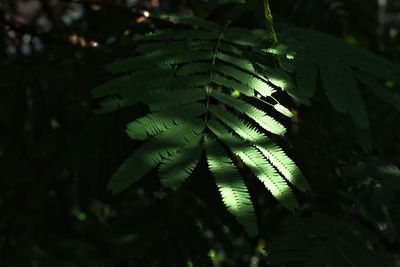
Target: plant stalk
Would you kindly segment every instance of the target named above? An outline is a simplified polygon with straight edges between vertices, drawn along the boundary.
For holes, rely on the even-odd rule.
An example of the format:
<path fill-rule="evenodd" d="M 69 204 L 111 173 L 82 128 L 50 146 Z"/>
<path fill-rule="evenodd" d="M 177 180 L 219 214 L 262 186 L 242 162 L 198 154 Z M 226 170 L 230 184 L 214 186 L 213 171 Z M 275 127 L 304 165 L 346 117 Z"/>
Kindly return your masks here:
<path fill-rule="evenodd" d="M 277 43 L 278 42 L 276 33 L 274 27 L 273 19 L 269 4 L 269 0 L 264 0 L 264 14 L 266 22 L 266 29 L 267 35 L 270 40 L 270 45 L 273 45 Z"/>

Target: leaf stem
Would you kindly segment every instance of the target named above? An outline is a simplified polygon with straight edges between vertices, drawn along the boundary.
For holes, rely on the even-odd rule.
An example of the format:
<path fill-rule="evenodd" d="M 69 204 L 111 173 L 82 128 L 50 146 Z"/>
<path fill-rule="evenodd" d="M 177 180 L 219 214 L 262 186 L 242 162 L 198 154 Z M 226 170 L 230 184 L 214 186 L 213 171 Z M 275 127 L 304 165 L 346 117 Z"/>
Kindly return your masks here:
<path fill-rule="evenodd" d="M 264 14 L 266 22 L 266 29 L 267 35 L 271 43 L 268 45 L 271 46 L 277 43 L 278 41 L 276 33 L 274 27 L 273 19 L 269 4 L 269 0 L 264 0 Z"/>
<path fill-rule="evenodd" d="M 212 90 L 212 88 L 209 88 L 209 84 L 211 83 L 214 72 L 215 65 L 217 56 L 221 42 L 224 36 L 224 33 L 230 24 L 232 20 L 228 20 L 223 29 L 222 29 L 218 38 L 217 43 L 213 52 L 212 63 L 211 70 L 210 70 L 208 83 L 205 89 L 206 89 L 207 98 L 206 107 L 207 111 L 205 117 L 205 121 L 207 124 L 208 120 L 208 110 L 210 103 L 210 90 Z"/>

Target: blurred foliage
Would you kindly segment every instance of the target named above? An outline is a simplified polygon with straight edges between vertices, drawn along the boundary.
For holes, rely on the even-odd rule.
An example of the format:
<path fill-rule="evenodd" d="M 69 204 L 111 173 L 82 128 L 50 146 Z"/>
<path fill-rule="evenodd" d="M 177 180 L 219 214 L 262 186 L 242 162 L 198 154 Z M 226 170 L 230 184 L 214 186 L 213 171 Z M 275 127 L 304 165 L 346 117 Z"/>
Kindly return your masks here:
<path fill-rule="evenodd" d="M 264 27 L 261 1 L 127 0 L 54 0 L 1 0 L 0 8 L 0 266 L 223 266 L 315 266 L 378 266 L 400 266 L 399 170 L 400 162 L 400 113 L 370 91 L 362 91 L 370 122 L 369 132 L 357 128 L 353 122 L 327 107 L 323 90 L 317 90 L 312 99 L 312 107 L 302 106 L 283 96 L 283 101 L 294 113 L 286 139 L 282 144 L 309 179 L 311 190 L 310 195 L 299 195 L 300 210 L 294 215 L 284 209 L 263 190 L 262 184 L 254 179 L 248 183 L 259 220 L 260 234 L 257 238 L 249 238 L 231 215 L 225 211 L 211 178 L 205 169 L 198 168 L 193 176 L 178 192 L 165 195 L 154 172 L 127 192 L 114 196 L 106 191 L 107 181 L 119 165 L 140 142 L 133 142 L 124 135 L 125 125 L 134 117 L 144 116 L 145 111 L 140 105 L 111 114 L 96 115 L 92 112 L 99 105 L 90 95 L 91 90 L 111 77 L 102 69 L 106 63 L 132 55 L 137 45 L 130 36 L 157 28 L 167 27 L 163 22 L 148 19 L 148 12 L 165 11 L 205 17 L 218 22 L 232 21 L 233 25 L 252 29 Z M 271 8 L 277 22 L 288 22 L 332 35 L 381 55 L 395 62 L 399 62 L 400 1 L 281 0 L 271 1 Z M 399 93 L 399 85 L 388 79 L 380 84 L 392 92 Z M 348 255 L 357 255 L 346 261 Z"/>

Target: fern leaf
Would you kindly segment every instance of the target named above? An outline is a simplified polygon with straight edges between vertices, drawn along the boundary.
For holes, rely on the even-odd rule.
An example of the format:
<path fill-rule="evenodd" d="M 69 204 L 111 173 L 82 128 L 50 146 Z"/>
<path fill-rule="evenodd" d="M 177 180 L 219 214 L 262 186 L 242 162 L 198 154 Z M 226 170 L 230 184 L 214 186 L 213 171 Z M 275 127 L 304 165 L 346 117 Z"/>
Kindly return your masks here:
<path fill-rule="evenodd" d="M 308 104 L 308 99 L 312 97 L 316 91 L 317 83 L 317 74 L 318 76 L 317 66 L 314 65 L 313 62 L 308 63 L 307 60 L 301 58 L 303 57 L 298 56 L 295 61 L 296 71 L 295 75 L 298 88 L 300 92 L 298 92 L 299 98 L 302 102 Z"/>
<path fill-rule="evenodd" d="M 216 54 L 216 56 L 218 59 L 230 64 L 244 71 L 251 73 L 256 76 L 258 75 L 253 65 L 249 60 L 242 58 L 234 56 L 221 52 L 220 52 Z"/>
<path fill-rule="evenodd" d="M 213 105 L 209 107 L 209 111 L 222 122 L 226 125 L 231 128 L 233 132 L 234 132 L 244 139 L 254 143 L 262 143 L 269 139 L 263 134 L 258 131 L 252 127 L 246 124 L 230 112 L 218 106 Z"/>
<path fill-rule="evenodd" d="M 107 69 L 113 73 L 116 74 L 120 73 L 136 71 L 145 66 L 146 68 L 151 67 L 155 67 L 163 69 L 168 70 L 170 66 L 180 64 L 187 63 L 191 62 L 195 60 L 208 60 L 212 55 L 212 51 L 197 51 L 197 53 L 182 52 L 178 58 L 175 53 L 174 54 L 175 49 L 171 49 L 170 51 L 163 49 L 157 50 L 159 51 L 154 51 L 150 54 L 136 56 L 132 57 L 107 65 Z"/>
<path fill-rule="evenodd" d="M 215 75 L 214 74 L 211 81 L 218 85 L 224 87 L 228 89 L 238 90 L 241 93 L 247 96 L 254 96 L 254 89 L 253 89 L 248 86 L 237 81 L 233 79 L 228 79 L 218 74 Z"/>
<path fill-rule="evenodd" d="M 337 111 L 343 113 L 349 112 L 357 124 L 362 128 L 368 128 L 368 120 L 364 104 L 360 95 L 356 79 L 354 77 L 350 69 L 343 67 L 337 62 L 333 62 L 332 64 L 321 67 L 321 78 L 326 91 L 326 93 L 332 104 Z"/>
<path fill-rule="evenodd" d="M 231 43 L 240 46 L 251 48 L 258 48 L 260 49 L 265 48 L 265 39 L 261 38 L 258 36 L 253 34 L 253 33 L 249 34 L 249 32 L 245 30 L 238 28 L 230 28 L 230 31 L 225 34 L 224 37 L 224 41 L 228 43 Z"/>
<path fill-rule="evenodd" d="M 109 72 L 121 76 L 93 91 L 96 97 L 105 98 L 101 104 L 103 111 L 110 111 L 140 103 L 146 104 L 150 110 L 149 114 L 137 119 L 128 125 L 127 132 L 131 138 L 141 140 L 148 139 L 145 144 L 135 151 L 117 171 L 110 181 L 109 188 L 114 192 L 120 192 L 138 180 L 160 164 L 159 173 L 162 185 L 176 190 L 191 174 L 199 162 L 203 149 L 203 138 L 205 138 L 208 164 L 227 208 L 238 220 L 251 236 L 257 233 L 255 214 L 247 189 L 233 162 L 226 153 L 218 140 L 211 140 L 209 136 L 204 136 L 206 127 L 232 150 L 250 169 L 285 207 L 293 209 L 298 205 L 289 186 L 289 182 L 294 183 L 295 166 L 282 151 L 270 151 L 268 157 L 259 148 L 267 145 L 270 141 L 261 131 L 268 131 L 282 136 L 285 132 L 285 127 L 265 112 L 242 99 L 222 92 L 238 92 L 248 97 L 254 97 L 257 93 L 267 98 L 276 92 L 275 86 L 284 89 L 291 87 L 290 77 L 277 68 L 265 66 L 271 63 L 270 54 L 264 51 L 265 35 L 243 29 L 227 27 L 193 18 L 176 16 L 163 16 L 166 20 L 179 24 L 189 25 L 193 29 L 167 30 L 160 30 L 153 33 L 132 37 L 138 44 L 136 56 L 120 60 L 107 66 Z M 286 115 L 291 115 L 286 108 L 275 106 L 277 110 Z M 199 119 L 202 114 L 206 117 L 204 121 Z M 289 164 L 288 170 L 281 164 Z M 176 55 L 176 49 L 183 52 Z M 228 110 L 237 111 L 237 115 Z"/>
<path fill-rule="evenodd" d="M 213 140 L 206 138 L 206 149 L 209 168 L 214 177 L 223 201 L 229 212 L 233 214 L 242 225 L 250 236 L 254 236 L 258 233 L 256 219 L 254 208 L 249 195 L 247 189 L 231 159 L 229 159 L 220 144 Z"/>
<path fill-rule="evenodd" d="M 150 85 L 141 85 L 136 88 L 125 88 L 117 92 L 117 96 L 109 97 L 106 98 L 99 103 L 99 107 L 96 111 L 96 113 L 107 113 L 138 104 L 140 102 L 147 104 L 152 111 L 170 107 L 175 104 L 179 103 L 184 104 L 201 100 L 205 97 L 204 88 L 191 88 L 204 84 L 207 79 L 206 76 L 195 75 L 197 76 L 193 76 L 193 83 L 188 84 L 188 80 L 186 77 L 171 79 L 172 81 L 164 83 L 163 88 L 156 86 L 150 90 L 140 90 L 141 87 L 147 87 Z M 189 91 L 192 89 L 196 89 L 196 91 Z M 177 88 L 170 88 L 173 86 Z"/>
<path fill-rule="evenodd" d="M 163 48 L 173 54 L 174 53 L 173 49 L 178 50 L 186 50 L 195 51 L 200 50 L 207 51 L 213 51 L 215 48 L 215 40 L 176 40 L 174 41 L 169 41 L 163 42 Z M 155 42 L 143 43 L 135 50 L 139 54 L 145 55 L 154 53 L 154 51 L 161 51 L 160 42 L 156 40 Z"/>
<path fill-rule="evenodd" d="M 116 111 L 129 106 L 134 105 L 134 103 L 132 103 L 130 99 L 125 98 L 121 98 L 114 96 L 116 97 L 108 97 L 104 99 L 98 104 L 99 106 L 98 108 L 93 111 L 97 114 L 111 113 L 110 112 Z"/>
<path fill-rule="evenodd" d="M 280 69 L 270 67 L 263 62 L 260 63 L 256 61 L 258 61 L 261 56 L 262 59 L 262 55 L 260 55 L 258 59 L 256 57 L 254 60 L 254 64 L 252 65 L 256 66 L 257 71 L 264 76 L 265 76 L 268 81 L 269 82 L 275 86 L 280 88 L 285 91 L 291 91 L 294 86 L 293 81 L 292 83 L 291 78 L 287 73 Z"/>
<path fill-rule="evenodd" d="M 298 207 L 298 203 L 290 188 L 283 178 L 278 174 L 272 166 L 260 152 L 254 147 L 246 143 L 246 142 L 235 137 L 226 130 L 221 124 L 214 120 L 208 122 L 208 126 L 213 133 L 233 151 L 256 176 L 282 205 L 291 210 L 292 210 Z"/>
<path fill-rule="evenodd" d="M 176 74 L 181 76 L 197 74 L 204 73 L 209 73 L 211 69 L 212 65 L 208 62 L 191 62 L 193 63 L 189 63 L 182 66 L 176 71 Z"/>
<path fill-rule="evenodd" d="M 126 58 L 116 61 L 105 66 L 106 70 L 113 74 L 118 74 L 127 73 L 135 71 L 137 71 L 136 76 L 141 70 L 142 65 L 143 67 L 145 62 L 153 62 L 157 63 L 160 58 L 172 57 L 170 56 L 173 56 L 169 53 L 163 55 L 159 55 L 153 52 L 153 54 L 144 56 L 145 55 L 139 55 Z M 153 69 L 158 69 L 159 72 L 163 72 L 168 70 L 166 69 L 155 68 Z M 146 66 L 148 68 L 153 65 L 150 65 Z"/>
<path fill-rule="evenodd" d="M 251 118 L 265 130 L 278 135 L 284 135 L 286 131 L 285 127 L 274 119 L 266 114 L 266 113 L 243 101 L 229 96 L 223 93 L 214 90 L 211 95 L 223 103 L 235 109 Z"/>
<path fill-rule="evenodd" d="M 294 117 L 293 116 L 293 115 L 289 109 L 280 104 L 275 104 L 273 108 L 282 114 L 290 118 Z"/>
<path fill-rule="evenodd" d="M 163 161 L 160 167 L 159 171 L 161 182 L 161 184 L 165 186 L 174 190 L 177 190 L 182 183 L 189 177 L 199 162 L 203 151 L 203 147 L 201 144 L 201 136 L 198 136 L 192 140 L 188 143 L 180 150 L 169 158 Z"/>
<path fill-rule="evenodd" d="M 152 113 L 146 116 L 140 118 L 135 121 L 128 124 L 127 129 L 127 135 L 133 139 L 140 140 L 144 140 L 148 138 L 173 127 L 178 124 L 182 123 L 198 116 L 206 112 L 205 105 L 197 103 L 181 106 Z"/>
<path fill-rule="evenodd" d="M 273 166 L 277 168 L 282 175 L 292 184 L 299 190 L 303 192 L 307 192 L 309 190 L 309 186 L 307 181 L 304 176 L 300 170 L 292 160 L 286 155 L 284 151 L 271 141 L 264 145 L 255 145 L 265 157 L 271 162 Z"/>
<path fill-rule="evenodd" d="M 296 68 L 295 74 L 298 90 L 290 90 L 289 93 L 303 103 L 308 104 L 310 98 L 314 94 L 318 80 L 318 72 L 330 103 L 339 113 L 347 113 L 352 117 L 356 124 L 362 128 L 368 128 L 368 118 L 364 103 L 357 82 L 362 83 L 374 93 L 378 95 L 384 95 L 388 92 L 379 84 L 378 80 L 391 80 L 396 84 L 400 84 L 400 79 L 398 73 L 400 73 L 400 67 L 381 57 L 377 56 L 358 46 L 348 44 L 339 39 L 333 37 L 326 34 L 299 28 L 289 25 L 285 25 L 280 34 L 283 41 L 296 50 L 297 55 L 294 58 L 294 64 Z M 382 98 L 390 104 L 393 103 L 391 96 Z"/>
<path fill-rule="evenodd" d="M 223 42 L 220 44 L 219 51 L 225 52 L 226 54 L 230 54 L 235 56 L 238 57 L 244 57 L 245 53 L 248 52 L 248 48 L 244 47 L 240 47 L 236 45 L 229 43 L 225 43 Z"/>
<path fill-rule="evenodd" d="M 265 97 L 267 96 L 271 96 L 276 90 L 274 89 L 264 80 L 256 77 L 243 71 L 237 69 L 226 65 L 216 65 L 214 70 L 226 76 L 233 78 L 251 88 L 260 94 Z"/>
<path fill-rule="evenodd" d="M 175 126 L 168 131 L 160 134 L 155 137 L 138 149 L 134 151 L 131 155 L 118 169 L 111 179 L 108 187 L 112 192 L 117 193 L 127 188 L 141 178 L 148 172 L 162 162 L 162 160 L 171 157 L 171 154 L 176 152 L 192 139 L 199 135 L 203 131 L 204 127 L 203 122 L 201 121 L 192 120 L 191 123 L 186 123 Z"/>
<path fill-rule="evenodd" d="M 357 83 L 355 89 L 356 90 L 349 90 L 348 95 L 348 111 L 353 119 L 360 128 L 367 129 L 369 128 L 369 121 L 367 113 L 363 99 L 358 88 Z"/>
<path fill-rule="evenodd" d="M 143 79 L 147 77 L 142 77 L 141 78 L 139 74 L 135 74 L 135 77 L 128 75 L 124 75 L 109 81 L 102 85 L 97 87 L 92 92 L 93 97 L 102 97 L 112 95 L 128 95 L 132 96 L 135 91 L 135 88 L 145 87 L 147 86 L 151 87 L 153 85 L 157 85 L 160 81 L 159 79 L 147 80 Z M 166 72 L 163 72 L 163 77 L 169 76 L 172 77 L 173 73 L 170 71 Z"/>
<path fill-rule="evenodd" d="M 345 44 L 345 46 L 340 50 L 343 54 L 342 60 L 347 64 L 351 66 L 355 70 L 361 71 L 360 74 L 364 74 L 364 76 L 370 76 L 383 79 L 391 80 L 398 84 L 400 83 L 400 78 L 398 74 L 400 71 L 400 67 L 398 64 L 394 64 L 388 60 L 380 56 L 376 55 L 361 47 Z"/>
<path fill-rule="evenodd" d="M 209 60 L 212 56 L 212 52 L 210 51 L 198 51 L 195 53 L 190 53 L 186 54 L 182 53 L 179 57 L 176 57 L 176 55 L 174 55 L 170 58 L 166 58 L 163 62 L 157 63 L 161 66 L 171 66 L 181 64 L 189 63 L 194 61 L 198 61 L 205 60 L 203 61 Z"/>
<path fill-rule="evenodd" d="M 348 110 L 347 92 L 350 90 L 355 90 L 354 87 L 356 82 L 351 75 L 348 70 L 344 70 L 337 61 L 334 61 L 321 67 L 321 77 L 324 87 L 326 93 L 331 103 L 338 112 L 344 113 Z"/>
<path fill-rule="evenodd" d="M 197 88 L 189 88 L 185 89 L 171 90 L 166 94 L 161 94 L 153 95 L 142 100 L 141 101 L 149 107 L 152 112 L 164 109 L 176 107 L 182 105 L 193 103 L 206 99 L 206 94 L 204 88 L 199 87 Z"/>
<path fill-rule="evenodd" d="M 129 87 L 130 89 L 132 86 L 132 77 L 129 75 L 126 75 L 119 77 L 109 81 L 97 87 L 92 91 L 92 95 L 95 97 L 102 97 L 110 95 L 110 94 L 114 94 L 120 91 L 121 89 Z"/>

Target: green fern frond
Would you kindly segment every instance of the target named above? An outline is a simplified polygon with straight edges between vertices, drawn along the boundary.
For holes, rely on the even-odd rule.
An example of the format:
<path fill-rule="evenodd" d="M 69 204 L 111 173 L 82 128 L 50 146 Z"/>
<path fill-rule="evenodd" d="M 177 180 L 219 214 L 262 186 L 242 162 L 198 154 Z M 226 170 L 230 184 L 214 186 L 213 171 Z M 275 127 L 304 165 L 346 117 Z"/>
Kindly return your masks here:
<path fill-rule="evenodd" d="M 203 147 L 201 143 L 202 136 L 198 136 L 192 140 L 188 143 L 180 150 L 169 158 L 163 161 L 159 169 L 161 184 L 165 186 L 174 190 L 177 190 L 182 183 L 187 180 L 199 162 L 203 151 Z"/>
<path fill-rule="evenodd" d="M 190 88 L 184 89 L 172 90 L 165 93 L 152 95 L 140 101 L 145 104 L 149 107 L 152 112 L 160 110 L 165 109 L 171 108 L 192 103 L 195 103 L 206 99 L 206 93 L 204 88 L 198 87 L 192 88 L 188 87 Z M 173 95 L 169 92 L 174 91 Z"/>
<path fill-rule="evenodd" d="M 214 70 L 228 77 L 229 77 L 241 82 L 252 89 L 257 92 L 264 97 L 269 96 L 271 96 L 276 90 L 272 87 L 263 79 L 259 78 L 259 76 L 249 74 L 241 70 L 231 67 L 227 65 L 217 65 Z"/>
<path fill-rule="evenodd" d="M 192 62 L 195 60 L 208 60 L 212 55 L 212 51 L 197 51 L 197 53 L 192 53 L 184 51 L 177 57 L 174 51 L 176 52 L 176 48 L 165 51 L 161 49 L 157 51 L 152 51 L 148 56 L 147 54 L 136 56 L 122 60 L 111 64 L 106 67 L 109 69 L 115 74 L 136 71 L 134 70 L 138 70 L 144 66 L 147 68 L 150 66 L 154 68 L 158 68 L 168 70 L 171 65 L 181 64 L 186 63 Z M 163 71 L 159 72 L 162 73 Z"/>
<path fill-rule="evenodd" d="M 206 138 L 206 145 L 207 159 L 210 170 L 214 177 L 223 201 L 228 210 L 229 210 L 246 229 L 250 236 L 254 236 L 258 233 L 255 213 L 253 205 L 250 199 L 250 196 L 244 183 L 231 159 L 227 157 L 225 152 L 221 146 L 217 141 Z"/>
<path fill-rule="evenodd" d="M 287 183 L 285 181 L 276 171 L 261 153 L 253 146 L 252 146 L 245 141 L 234 136 L 225 129 L 221 124 L 214 120 L 211 120 L 208 125 L 212 132 L 233 151 L 256 176 L 265 186 L 280 203 L 287 208 L 292 210 L 298 207 L 298 203 Z"/>
<path fill-rule="evenodd" d="M 130 99 L 124 98 L 122 99 L 118 97 L 107 97 L 101 101 L 98 105 L 99 107 L 95 110 L 93 111 L 97 114 L 100 114 L 113 112 L 118 110 L 135 104 L 136 103 L 131 102 Z"/>
<path fill-rule="evenodd" d="M 264 51 L 265 37 L 252 31 L 224 26 L 196 18 L 172 16 L 160 17 L 174 23 L 188 25 L 193 28 L 162 30 L 144 35 L 138 35 L 133 37 L 139 44 L 135 55 L 108 65 L 107 69 L 117 77 L 94 90 L 93 95 L 102 99 L 99 112 L 112 111 L 140 103 L 149 107 L 149 113 L 128 124 L 127 133 L 130 138 L 138 140 L 147 140 L 121 166 L 110 180 L 109 189 L 115 193 L 125 190 L 157 166 L 162 186 L 176 190 L 189 177 L 200 162 L 201 156 L 205 148 L 209 167 L 219 189 L 223 200 L 228 209 L 239 221 L 250 235 L 255 235 L 257 231 L 254 209 L 245 185 L 230 157 L 231 153 L 236 154 L 263 183 L 282 205 L 291 210 L 299 206 L 290 188 L 289 182 L 304 192 L 307 188 L 300 171 L 286 155 L 274 145 L 268 145 L 270 141 L 265 132 L 280 135 L 285 135 L 286 128 L 266 112 L 246 101 L 250 98 L 272 97 L 278 87 L 291 86 L 290 77 L 276 67 L 268 66 L 271 62 L 269 53 Z M 290 117 L 290 110 L 276 103 L 275 110 Z M 226 152 L 221 145 L 220 140 L 232 150 Z M 236 97 L 224 92 L 240 92 Z M 261 99 L 260 106 L 267 102 Z M 177 48 L 182 52 L 176 54 Z M 210 140 L 217 136 L 217 140 Z"/>
<path fill-rule="evenodd" d="M 275 86 L 285 91 L 290 91 L 295 87 L 294 83 L 293 83 L 290 75 L 281 69 L 273 68 L 272 68 L 264 63 L 266 62 L 258 62 L 260 57 L 253 59 L 256 63 L 255 62 L 256 69 L 266 77 L 268 77 L 268 81 Z"/>
<path fill-rule="evenodd" d="M 213 51 L 215 47 L 215 40 L 179 40 L 181 41 L 165 42 L 165 51 L 160 50 L 159 42 L 146 42 L 142 44 L 136 49 L 136 53 L 143 55 L 148 55 L 146 54 L 153 55 L 154 51 L 158 51 L 165 54 L 167 52 L 170 54 L 174 54 L 174 47 L 176 50 L 187 49 L 191 50 Z"/>
<path fill-rule="evenodd" d="M 236 45 L 230 43 L 226 43 L 222 42 L 220 45 L 220 47 L 219 51 L 221 51 L 225 53 L 226 54 L 232 55 L 241 58 L 246 58 L 246 56 L 249 52 L 254 50 L 251 50 L 251 47 L 243 48 L 244 47 L 239 47 Z M 256 52 L 257 50 L 253 51 Z"/>
<path fill-rule="evenodd" d="M 111 94 L 115 94 L 119 93 L 122 89 L 129 87 L 130 88 L 132 83 L 133 83 L 132 77 L 129 75 L 124 75 L 107 82 L 99 86 L 92 91 L 92 95 L 95 97 L 102 97 L 107 96 Z"/>
<path fill-rule="evenodd" d="M 308 183 L 298 167 L 296 165 L 280 148 L 266 137 L 266 136 L 250 126 L 244 123 L 238 118 L 228 111 L 220 107 L 215 106 L 211 106 L 209 111 L 213 114 L 242 138 L 255 145 L 266 158 L 271 162 L 273 166 L 277 168 L 283 176 L 300 190 L 304 192 L 308 191 Z"/>
<path fill-rule="evenodd" d="M 218 74 L 215 75 L 214 74 L 211 81 L 218 85 L 232 90 L 236 90 L 243 94 L 247 96 L 254 96 L 254 89 L 253 89 L 246 85 L 242 84 L 239 82 L 233 79 L 229 79 L 222 76 Z"/>
<path fill-rule="evenodd" d="M 280 104 L 276 104 L 273 106 L 275 110 L 284 115 L 290 118 L 294 117 L 293 116 L 292 112 L 288 109 L 282 105 Z"/>
<path fill-rule="evenodd" d="M 304 55 L 298 54 L 294 62 L 296 69 L 295 78 L 297 83 L 297 87 L 298 91 L 297 94 L 303 103 L 308 104 L 310 99 L 314 94 L 317 88 L 317 83 L 316 83 L 318 75 L 318 71 L 317 66 L 312 62 L 308 62 L 307 57 L 303 56 Z"/>
<path fill-rule="evenodd" d="M 332 61 L 330 65 L 325 66 L 320 69 L 322 82 L 325 88 L 328 98 L 336 110 L 342 113 L 349 113 L 357 124 L 362 128 L 368 128 L 369 124 L 366 110 L 365 109 L 364 103 L 361 97 L 357 82 L 351 70 L 339 64 L 338 61 Z"/>
<path fill-rule="evenodd" d="M 150 114 L 140 118 L 135 121 L 128 124 L 127 127 L 127 135 L 133 139 L 140 140 L 144 140 L 148 138 L 173 127 L 191 119 L 200 116 L 206 112 L 205 106 L 201 104 L 197 103 L 187 105 L 179 106 L 169 109 L 162 110 Z"/>
<path fill-rule="evenodd" d="M 327 95 L 335 109 L 340 112 L 343 113 L 347 112 L 349 106 L 347 100 L 347 94 L 349 90 L 354 90 L 354 87 L 356 87 L 356 82 L 351 74 L 347 68 L 343 69 L 341 67 L 337 60 L 335 60 L 320 70 L 321 74 L 321 79 L 325 89 Z"/>
<path fill-rule="evenodd" d="M 167 131 L 156 136 L 131 154 L 127 160 L 121 165 L 111 179 L 109 184 L 109 188 L 112 192 L 117 193 L 127 188 L 134 183 L 152 169 L 159 165 L 162 161 L 171 157 L 171 154 L 175 153 L 179 150 L 192 139 L 201 134 L 204 129 L 203 121 L 197 120 L 193 120 L 189 123 L 184 123 L 171 128 Z"/>
<path fill-rule="evenodd" d="M 285 153 L 282 149 L 272 142 L 268 142 L 265 146 L 258 145 L 256 146 L 265 157 L 271 162 L 274 167 L 276 167 L 283 176 L 300 191 L 305 192 L 309 190 L 308 182 L 300 170 L 297 166 Z"/>
<path fill-rule="evenodd" d="M 278 135 L 284 135 L 286 131 L 285 127 L 270 116 L 264 112 L 245 102 L 239 99 L 234 98 L 218 91 L 214 90 L 211 94 L 212 96 L 221 102 L 231 107 L 244 114 L 255 121 L 259 125 L 265 130 Z"/>
<path fill-rule="evenodd" d="M 123 108 L 134 105 L 140 102 L 146 103 L 151 99 L 155 99 L 154 103 L 149 107 L 157 110 L 157 106 L 167 107 L 171 105 L 167 102 L 161 103 L 160 98 L 169 98 L 175 100 L 176 102 L 177 98 L 171 96 L 171 92 L 176 90 L 177 94 L 180 92 L 194 89 L 207 83 L 209 79 L 207 75 L 196 75 L 177 77 L 166 75 L 162 76 L 165 80 L 158 81 L 160 80 L 151 77 L 152 73 L 152 70 L 148 70 L 146 79 L 152 81 L 144 82 L 133 82 L 129 83 L 125 86 L 117 86 L 117 90 L 111 92 L 112 83 L 106 86 L 111 89 L 108 93 L 109 96 L 99 103 L 100 107 L 97 111 L 99 113 L 111 112 Z M 94 96 L 99 97 L 107 96 L 107 93 L 103 91 L 103 85 L 95 89 Z M 197 98 L 201 99 L 204 91 L 201 88 L 192 95 L 190 99 Z M 135 90 L 135 88 L 146 88 L 146 90 Z M 180 97 L 178 99 L 182 99 L 182 104 L 185 100 Z"/>
<path fill-rule="evenodd" d="M 297 88 L 288 90 L 289 93 L 303 103 L 308 104 L 316 89 L 318 81 L 318 76 L 321 78 L 322 84 L 330 103 L 339 113 L 346 113 L 350 115 L 358 126 L 365 129 L 369 127 L 369 122 L 367 113 L 360 89 L 359 83 L 364 84 L 366 88 L 370 90 L 375 94 L 382 95 L 384 100 L 390 103 L 396 102 L 393 106 L 397 107 L 400 106 L 400 100 L 396 94 L 382 87 L 381 80 L 390 80 L 396 84 L 400 84 L 400 66 L 396 65 L 381 57 L 375 55 L 360 47 L 348 44 L 343 41 L 328 35 L 288 25 L 283 25 L 280 31 L 280 40 L 288 45 L 296 52 L 293 61 L 296 68 L 295 73 Z"/>
<path fill-rule="evenodd" d="M 257 74 L 257 73 L 251 61 L 248 60 L 244 58 L 240 57 L 233 56 L 226 53 L 220 52 L 216 54 L 216 58 L 218 58 L 218 59 L 234 66 L 244 71 L 248 71 L 246 72 Z"/>
<path fill-rule="evenodd" d="M 191 62 L 193 63 L 189 63 L 182 66 L 176 71 L 176 74 L 180 76 L 191 75 L 204 73 L 208 73 L 211 71 L 211 67 L 212 67 L 209 62 Z"/>
<path fill-rule="evenodd" d="M 226 125 L 234 132 L 239 135 L 243 139 L 256 144 L 265 142 L 267 138 L 264 134 L 260 133 L 256 128 L 249 125 L 244 122 L 229 111 L 218 106 L 213 105 L 209 107 L 209 111 L 217 118 Z"/>

